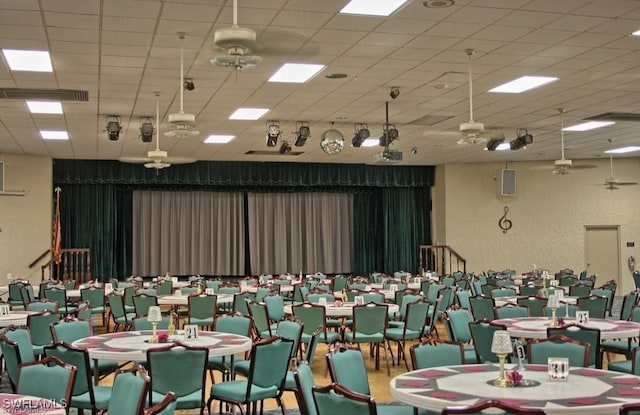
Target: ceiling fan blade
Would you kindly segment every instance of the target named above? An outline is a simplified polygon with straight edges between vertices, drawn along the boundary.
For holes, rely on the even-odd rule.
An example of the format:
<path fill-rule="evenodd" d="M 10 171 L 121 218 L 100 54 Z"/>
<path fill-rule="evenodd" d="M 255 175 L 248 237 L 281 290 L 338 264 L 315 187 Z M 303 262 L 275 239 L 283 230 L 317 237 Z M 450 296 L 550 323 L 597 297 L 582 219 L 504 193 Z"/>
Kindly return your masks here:
<path fill-rule="evenodd" d="M 171 164 L 188 164 L 193 163 L 197 161 L 197 159 L 188 157 L 176 157 L 170 156 L 163 159 L 162 158 L 162 162 L 165 162 Z"/>
<path fill-rule="evenodd" d="M 146 163 L 152 161 L 151 159 L 144 157 L 122 157 L 118 159 L 120 162 L 137 164 L 141 164 Z"/>

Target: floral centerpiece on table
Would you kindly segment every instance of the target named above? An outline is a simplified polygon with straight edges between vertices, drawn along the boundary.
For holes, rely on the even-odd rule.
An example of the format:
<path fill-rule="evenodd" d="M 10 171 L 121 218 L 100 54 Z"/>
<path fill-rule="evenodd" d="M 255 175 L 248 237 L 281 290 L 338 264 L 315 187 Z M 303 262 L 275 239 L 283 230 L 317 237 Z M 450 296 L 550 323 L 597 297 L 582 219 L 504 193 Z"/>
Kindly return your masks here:
<path fill-rule="evenodd" d="M 158 339 L 158 343 L 168 343 L 169 341 L 169 337 L 168 333 L 164 332 L 162 332 L 157 334 Z"/>
<path fill-rule="evenodd" d="M 505 378 L 509 386 L 516 387 L 521 385 L 523 378 L 522 374 L 518 371 L 517 370 L 513 370 L 511 371 L 510 371 L 505 374 Z"/>

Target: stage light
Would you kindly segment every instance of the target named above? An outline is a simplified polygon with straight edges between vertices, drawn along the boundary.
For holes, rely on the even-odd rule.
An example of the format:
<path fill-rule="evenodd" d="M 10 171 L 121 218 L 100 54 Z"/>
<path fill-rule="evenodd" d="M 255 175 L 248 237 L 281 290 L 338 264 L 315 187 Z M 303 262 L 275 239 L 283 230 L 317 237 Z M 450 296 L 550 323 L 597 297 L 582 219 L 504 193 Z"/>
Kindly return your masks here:
<path fill-rule="evenodd" d="M 380 139 L 379 146 L 387 147 L 394 141 L 399 138 L 399 132 L 394 124 L 383 124 L 383 133 Z"/>
<path fill-rule="evenodd" d="M 499 145 L 503 143 L 505 139 L 505 135 L 501 135 L 497 137 L 492 137 L 487 143 L 485 148 L 489 151 L 496 151 Z"/>
<path fill-rule="evenodd" d="M 304 146 L 307 140 L 310 136 L 310 132 L 309 123 L 305 121 L 296 122 L 295 143 L 294 141 L 295 146 L 300 147 Z"/>
<path fill-rule="evenodd" d="M 291 152 L 292 149 L 290 145 L 287 141 L 283 141 L 278 151 L 281 154 L 285 154 Z"/>
<path fill-rule="evenodd" d="M 355 131 L 354 137 L 352 139 L 352 146 L 357 148 L 361 146 L 366 139 L 370 137 L 370 132 L 366 123 L 360 123 L 354 125 Z"/>
<path fill-rule="evenodd" d="M 113 141 L 117 141 L 122 130 L 120 122 L 120 118 L 117 116 L 107 116 L 107 123 L 106 130 L 108 134 L 108 138 Z"/>
<path fill-rule="evenodd" d="M 147 143 L 151 142 L 153 137 L 154 129 L 151 118 L 147 117 L 143 117 L 145 118 L 141 118 L 140 132 L 140 136 L 143 142 Z"/>
<path fill-rule="evenodd" d="M 267 128 L 266 143 L 268 147 L 275 147 L 279 138 L 281 134 L 280 128 L 279 121 L 267 121 Z"/>
<path fill-rule="evenodd" d="M 513 152 L 513 150 L 518 150 L 524 148 L 528 145 L 533 143 L 533 139 L 532 135 L 528 133 L 526 129 L 518 129 L 517 132 L 517 138 L 510 142 L 510 148 Z"/>
<path fill-rule="evenodd" d="M 397 87 L 392 87 L 390 91 L 390 96 L 392 99 L 396 99 L 400 94 L 399 88 Z"/>

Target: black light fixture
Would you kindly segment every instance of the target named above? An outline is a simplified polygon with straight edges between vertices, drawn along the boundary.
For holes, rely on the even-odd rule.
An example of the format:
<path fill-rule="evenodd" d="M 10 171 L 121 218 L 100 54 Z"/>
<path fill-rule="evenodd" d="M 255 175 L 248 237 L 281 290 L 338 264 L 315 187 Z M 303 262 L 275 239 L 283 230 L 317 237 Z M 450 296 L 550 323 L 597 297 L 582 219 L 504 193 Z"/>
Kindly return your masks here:
<path fill-rule="evenodd" d="M 141 118 L 140 133 L 141 138 L 143 142 L 148 143 L 152 141 L 154 130 L 152 119 L 148 117 Z"/>
<path fill-rule="evenodd" d="M 500 145 L 504 142 L 505 138 L 504 134 L 500 134 L 502 135 L 496 137 L 492 137 L 487 143 L 485 148 L 489 151 L 496 151 L 499 145 Z"/>
<path fill-rule="evenodd" d="M 396 99 L 400 94 L 399 88 L 397 87 L 391 87 L 390 92 L 390 96 L 392 99 Z"/>
<path fill-rule="evenodd" d="M 352 146 L 358 148 L 356 147 L 360 147 L 367 138 L 370 137 L 370 132 L 366 123 L 360 123 L 358 124 L 354 124 L 355 131 L 355 135 L 352 139 Z"/>
<path fill-rule="evenodd" d="M 295 142 L 294 141 L 295 146 L 300 147 L 304 146 L 307 140 L 310 136 L 310 129 L 308 121 L 301 121 L 296 123 Z"/>
<path fill-rule="evenodd" d="M 291 152 L 292 149 L 290 145 L 287 141 L 283 141 L 278 151 L 281 154 L 285 154 Z"/>
<path fill-rule="evenodd" d="M 275 121 L 267 121 L 267 126 L 266 143 L 268 147 L 275 147 L 279 138 L 281 134 L 279 121 Z"/>
<path fill-rule="evenodd" d="M 112 115 L 107 117 L 107 121 L 106 132 L 107 130 L 109 140 L 117 141 L 122 130 L 119 116 Z"/>
<path fill-rule="evenodd" d="M 191 91 L 195 89 L 195 85 L 193 79 L 191 78 L 184 78 L 183 83 L 183 88 L 186 90 Z"/>
<path fill-rule="evenodd" d="M 399 132 L 394 124 L 383 124 L 383 133 L 379 140 L 379 146 L 387 147 L 394 141 L 399 137 Z"/>
<path fill-rule="evenodd" d="M 528 145 L 533 143 L 533 139 L 532 135 L 528 133 L 526 129 L 517 129 L 517 138 L 510 142 L 510 148 L 513 152 L 513 150 L 518 150 L 524 148 Z"/>

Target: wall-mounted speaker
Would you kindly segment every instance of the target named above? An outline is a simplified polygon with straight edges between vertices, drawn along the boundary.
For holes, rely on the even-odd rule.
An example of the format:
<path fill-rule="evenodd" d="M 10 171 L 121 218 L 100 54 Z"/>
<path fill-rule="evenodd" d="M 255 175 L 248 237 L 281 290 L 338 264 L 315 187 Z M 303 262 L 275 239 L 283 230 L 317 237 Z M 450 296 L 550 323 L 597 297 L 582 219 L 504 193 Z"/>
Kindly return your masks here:
<path fill-rule="evenodd" d="M 516 169 L 498 169 L 498 194 L 501 196 L 516 196 Z"/>

